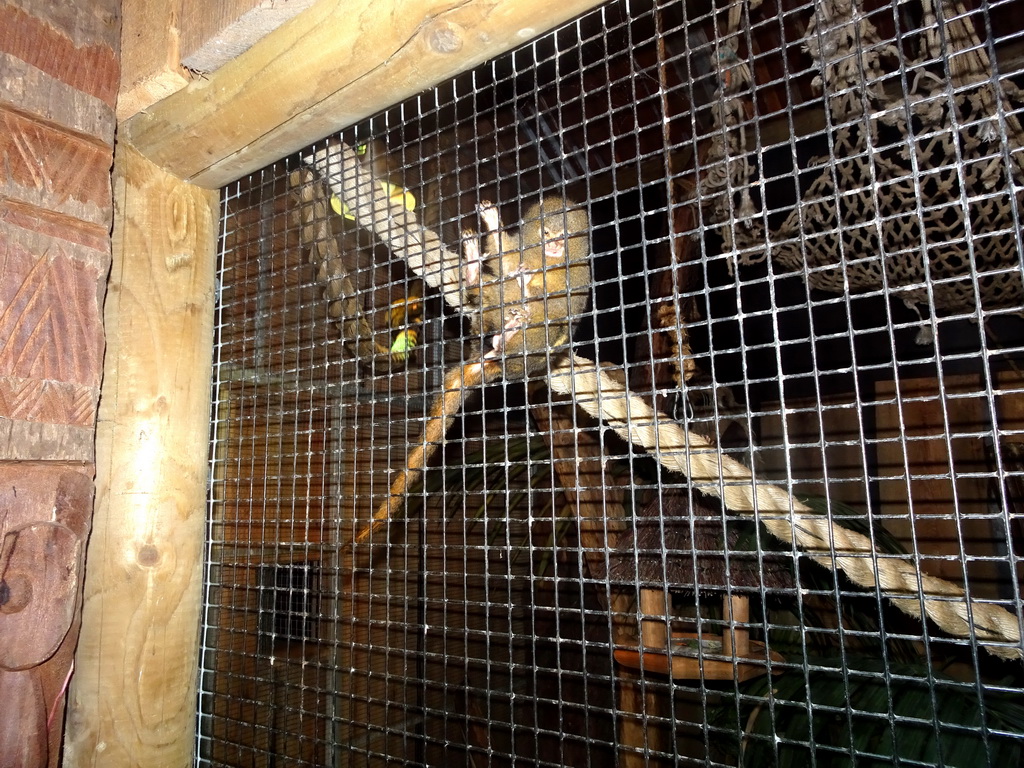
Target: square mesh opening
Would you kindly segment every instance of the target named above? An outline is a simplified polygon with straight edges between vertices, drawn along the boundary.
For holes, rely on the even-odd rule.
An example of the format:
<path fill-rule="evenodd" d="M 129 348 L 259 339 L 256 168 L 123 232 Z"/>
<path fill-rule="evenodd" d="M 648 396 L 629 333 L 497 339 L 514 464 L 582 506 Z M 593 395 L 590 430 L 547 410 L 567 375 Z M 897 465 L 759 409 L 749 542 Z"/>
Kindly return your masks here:
<path fill-rule="evenodd" d="M 1019 765 L 1024 744 L 1020 631 L 1024 417 L 1021 227 L 1024 198 L 1024 25 L 1014 3 L 763 0 L 759 3 L 614 2 L 224 189 L 198 751 L 202 765 L 339 765 Z M 441 438 L 425 436 L 431 406 L 451 369 L 482 374 Z M 582 300 L 559 301 L 557 257 L 584 250 Z M 394 492 L 408 455 L 435 445 L 425 473 Z M 488 244 L 488 210 L 496 210 L 504 235 Z M 554 251 L 530 244 L 536 230 L 546 230 Z M 393 513 L 369 528 L 394 491 Z"/>

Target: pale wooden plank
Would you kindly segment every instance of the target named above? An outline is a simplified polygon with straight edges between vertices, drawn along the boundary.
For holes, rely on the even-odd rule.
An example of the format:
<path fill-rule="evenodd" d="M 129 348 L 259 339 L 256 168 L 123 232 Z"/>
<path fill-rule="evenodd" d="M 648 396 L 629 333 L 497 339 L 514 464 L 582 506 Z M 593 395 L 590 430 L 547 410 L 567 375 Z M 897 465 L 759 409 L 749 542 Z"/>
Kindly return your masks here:
<path fill-rule="evenodd" d="M 176 0 L 179 8 L 178 23 L 180 30 L 180 49 L 184 64 L 191 67 L 186 60 L 213 38 L 229 27 L 245 14 L 264 3 L 266 0 L 220 0 L 212 3 L 207 0 Z M 292 0 L 273 0 L 282 5 L 289 5 Z"/>
<path fill-rule="evenodd" d="M 313 4 L 314 0 L 222 0 L 214 4 L 206 0 L 182 0 L 181 35 L 182 65 L 200 73 L 213 72 L 248 49 L 259 40 Z"/>
<path fill-rule="evenodd" d="M 121 80 L 117 103 L 117 119 L 124 120 L 184 87 L 190 80 L 181 65 L 178 18 L 181 10 L 181 0 L 123 0 L 122 10 L 121 63 Z"/>
<path fill-rule="evenodd" d="M 184 183 L 159 170 L 125 143 L 119 143 L 115 163 L 115 202 L 118 213 L 113 240 L 113 265 L 106 307 L 107 350 L 97 432 L 96 509 L 87 562 L 82 630 L 71 693 L 64 765 L 181 766 L 190 764 L 193 749 L 210 404 L 217 194 Z"/>
<path fill-rule="evenodd" d="M 923 571 L 962 584 L 966 557 L 998 557 L 998 542 L 994 540 L 989 499 L 991 481 L 984 475 L 989 466 L 984 441 L 975 436 L 992 430 L 983 380 L 977 375 L 943 376 L 941 391 L 939 380 L 926 378 L 877 383 L 875 411 L 881 520 L 909 551 L 921 554 Z M 969 564 L 969 584 L 975 597 L 998 597 L 1000 576 L 995 561 L 974 561 Z"/>
<path fill-rule="evenodd" d="M 273 161 L 508 50 L 600 4 L 598 0 L 570 0 L 554 3 L 544 0 L 424 0 L 415 4 L 396 0 L 321 0 L 205 79 L 198 80 L 126 122 L 122 133 L 150 160 L 179 177 L 210 188 L 222 186 Z"/>

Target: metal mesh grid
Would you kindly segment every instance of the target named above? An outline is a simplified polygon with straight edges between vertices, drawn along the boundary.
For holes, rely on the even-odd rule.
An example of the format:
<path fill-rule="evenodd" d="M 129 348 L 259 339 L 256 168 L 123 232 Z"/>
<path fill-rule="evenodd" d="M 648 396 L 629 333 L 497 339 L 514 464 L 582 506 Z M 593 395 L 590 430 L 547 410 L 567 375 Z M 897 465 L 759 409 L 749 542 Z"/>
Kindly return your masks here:
<path fill-rule="evenodd" d="M 717 4 L 616 2 L 225 189 L 198 756 L 207 765 L 1019 765 L 1024 747 L 1020 630 L 1024 441 L 1021 226 L 1024 197 L 1024 25 L 1012 2 L 761 2 Z M 479 364 L 493 343 L 457 311 L 471 304 L 464 264 L 490 200 L 510 228 L 539 197 L 575 200 L 589 213 L 592 283 L 569 349 L 553 344 L 523 382 L 474 387 L 422 481 L 409 486 L 394 517 L 353 547 L 417 445 L 446 367 Z M 441 270 L 409 259 L 432 232 L 456 259 L 454 305 Z"/>

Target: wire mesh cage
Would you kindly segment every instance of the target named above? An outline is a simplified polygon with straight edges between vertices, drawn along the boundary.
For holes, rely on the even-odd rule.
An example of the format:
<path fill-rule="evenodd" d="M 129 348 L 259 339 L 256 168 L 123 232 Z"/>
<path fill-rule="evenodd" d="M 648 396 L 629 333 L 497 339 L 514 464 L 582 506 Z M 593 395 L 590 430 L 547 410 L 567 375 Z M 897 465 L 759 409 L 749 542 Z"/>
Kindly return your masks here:
<path fill-rule="evenodd" d="M 224 192 L 198 759 L 208 765 L 1017 765 L 1024 751 L 1021 570 L 1024 469 L 1022 218 L 1024 205 L 1024 23 L 1012 3 L 951 0 L 716 0 L 712 2 L 615 2 L 236 183 Z"/>

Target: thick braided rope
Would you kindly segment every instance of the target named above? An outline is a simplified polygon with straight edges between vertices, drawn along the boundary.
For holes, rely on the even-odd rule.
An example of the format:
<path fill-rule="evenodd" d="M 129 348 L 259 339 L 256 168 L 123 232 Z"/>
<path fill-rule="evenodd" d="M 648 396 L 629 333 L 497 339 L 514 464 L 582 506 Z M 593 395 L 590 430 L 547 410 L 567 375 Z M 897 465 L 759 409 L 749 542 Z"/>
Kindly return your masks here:
<path fill-rule="evenodd" d="M 707 439 L 685 430 L 667 416 L 660 414 L 589 360 L 573 355 L 553 368 L 548 380 L 551 390 L 572 396 L 576 404 L 589 414 L 606 422 L 621 437 L 650 451 L 665 468 L 687 475 L 698 490 L 720 497 L 730 510 L 754 515 L 775 537 L 809 552 L 814 561 L 832 570 L 842 570 L 854 583 L 865 588 L 877 587 L 902 611 L 920 620 L 922 607 L 929 618 L 950 635 L 1000 643 L 983 645 L 991 654 L 1008 659 L 1022 657 L 1020 619 L 999 606 L 966 598 L 964 589 L 950 582 L 921 573 L 915 564 L 906 557 L 877 553 L 868 537 L 849 530 L 812 511 L 781 488 L 755 479 L 748 468 L 716 450 Z"/>

